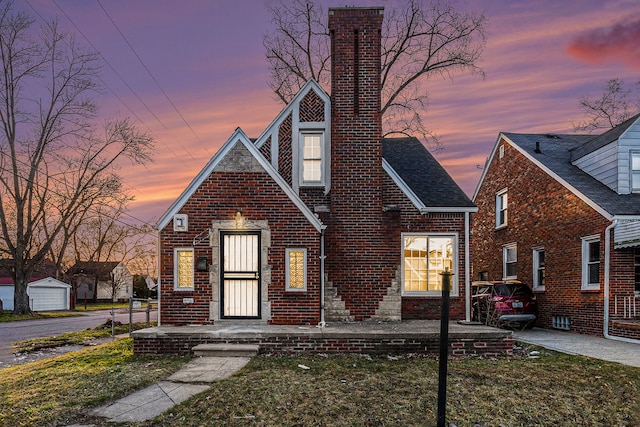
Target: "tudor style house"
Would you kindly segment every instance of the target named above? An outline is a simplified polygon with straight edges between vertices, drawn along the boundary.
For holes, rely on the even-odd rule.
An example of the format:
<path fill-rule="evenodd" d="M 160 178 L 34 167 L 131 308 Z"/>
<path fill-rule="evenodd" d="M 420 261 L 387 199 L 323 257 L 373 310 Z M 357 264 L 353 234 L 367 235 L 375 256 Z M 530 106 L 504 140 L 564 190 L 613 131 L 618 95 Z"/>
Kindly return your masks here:
<path fill-rule="evenodd" d="M 223 320 L 238 322 L 248 320 L 276 324 L 322 325 L 335 321 L 434 319 L 440 314 L 441 274 L 446 270 L 452 272 L 451 311 L 452 319 L 469 319 L 470 257 L 470 216 L 477 208 L 416 138 L 382 139 L 380 71 L 382 8 L 335 8 L 328 11 L 332 50 L 332 74 L 331 97 L 311 79 L 255 140 L 238 128 L 159 220 L 159 276 L 160 321 L 162 325 L 206 324 Z"/>
<path fill-rule="evenodd" d="M 472 253 L 474 278 L 490 280 L 517 279 L 531 285 L 539 301 L 540 315 L 538 326 L 625 339 L 640 339 L 640 194 L 640 114 L 601 135 L 570 135 L 501 133 L 489 157 L 473 198 L 479 209 L 474 217 Z"/>

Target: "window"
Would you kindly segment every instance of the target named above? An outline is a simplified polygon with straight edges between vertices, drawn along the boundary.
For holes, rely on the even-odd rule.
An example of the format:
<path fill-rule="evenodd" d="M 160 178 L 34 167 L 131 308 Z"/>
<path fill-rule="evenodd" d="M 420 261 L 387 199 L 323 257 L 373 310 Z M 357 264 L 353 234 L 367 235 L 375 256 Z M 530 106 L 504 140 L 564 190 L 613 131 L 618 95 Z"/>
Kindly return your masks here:
<path fill-rule="evenodd" d="M 536 290 L 544 290 L 545 286 L 545 252 L 543 248 L 533 249 L 533 288 Z"/>
<path fill-rule="evenodd" d="M 631 166 L 631 191 L 640 191 L 640 152 L 635 152 L 630 152 Z"/>
<path fill-rule="evenodd" d="M 457 235 L 421 234 L 403 234 L 403 290 L 405 294 L 414 294 L 421 295 L 428 294 L 441 295 L 442 273 L 447 270 L 455 275 L 457 258 L 456 253 Z M 457 281 L 452 279 L 452 286 L 451 293 L 457 295 Z"/>
<path fill-rule="evenodd" d="M 600 288 L 600 243 L 599 236 L 591 236 L 582 239 L 582 290 L 596 290 Z"/>
<path fill-rule="evenodd" d="M 513 243 L 508 245 L 503 246 L 503 279 L 517 279 L 517 244 Z"/>
<path fill-rule="evenodd" d="M 496 194 L 496 218 L 495 225 L 496 223 L 496 228 L 506 226 L 507 224 L 507 191 L 506 189 Z"/>
<path fill-rule="evenodd" d="M 302 184 L 311 185 L 322 185 L 324 180 L 323 167 L 324 169 L 323 158 L 323 134 L 320 132 L 315 132 L 313 133 L 303 133 L 301 138 L 302 142 L 302 154 L 301 169 Z"/>
<path fill-rule="evenodd" d="M 189 290 L 194 288 L 194 255 L 193 248 L 174 248 L 174 289 L 185 289 Z"/>
<path fill-rule="evenodd" d="M 306 249 L 286 249 L 286 291 L 306 291 L 307 287 L 306 266 Z"/>

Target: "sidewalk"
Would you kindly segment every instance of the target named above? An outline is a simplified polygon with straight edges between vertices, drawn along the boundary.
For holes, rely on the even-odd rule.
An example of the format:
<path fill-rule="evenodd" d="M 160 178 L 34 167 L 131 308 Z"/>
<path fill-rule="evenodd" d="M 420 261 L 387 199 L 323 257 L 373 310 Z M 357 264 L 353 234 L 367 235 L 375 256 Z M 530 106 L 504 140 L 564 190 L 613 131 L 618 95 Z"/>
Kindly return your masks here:
<path fill-rule="evenodd" d="M 152 419 L 194 395 L 210 389 L 209 383 L 227 378 L 246 365 L 252 359 L 248 357 L 199 357 L 192 360 L 166 380 L 162 381 L 109 404 L 94 409 L 87 414 L 89 415 L 107 418 L 110 422 L 140 422 Z"/>
<path fill-rule="evenodd" d="M 598 337 L 560 331 L 535 328 L 530 330 L 521 330 L 513 332 L 513 339 L 569 354 L 581 355 L 602 360 L 620 363 L 626 365 L 636 367 L 640 367 L 640 344 L 636 344 Z"/>

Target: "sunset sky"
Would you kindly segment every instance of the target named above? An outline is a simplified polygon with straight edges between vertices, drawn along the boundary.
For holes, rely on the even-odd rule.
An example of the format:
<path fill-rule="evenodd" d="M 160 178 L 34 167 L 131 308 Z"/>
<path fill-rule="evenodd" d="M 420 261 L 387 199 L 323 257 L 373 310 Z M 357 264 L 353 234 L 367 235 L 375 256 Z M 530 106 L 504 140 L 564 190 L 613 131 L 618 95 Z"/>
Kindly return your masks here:
<path fill-rule="evenodd" d="M 17 0 L 15 5 L 40 20 L 58 18 L 62 30 L 76 33 L 78 40 L 98 50 L 105 61 L 102 78 L 108 90 L 98 98 L 104 119 L 131 117 L 141 130 L 151 134 L 157 142 L 154 162 L 146 167 L 122 169 L 121 174 L 137 200 L 131 206 L 131 217 L 153 225 L 238 126 L 252 137 L 258 136 L 282 108 L 267 86 L 268 69 L 263 46 L 263 35 L 272 28 L 265 0 Z M 636 0 L 535 0 L 531 1 L 479 0 L 458 3 L 461 9 L 483 12 L 488 19 L 486 48 L 480 64 L 487 76 L 454 75 L 453 80 L 437 79 L 429 82 L 430 108 L 427 117 L 428 127 L 438 134 L 444 146 L 435 156 L 468 195 L 472 195 L 481 173 L 481 168 L 500 131 L 540 133 L 572 132 L 572 123 L 582 118 L 577 99 L 583 95 L 600 96 L 607 80 L 621 77 L 629 86 L 640 79 L 640 3 Z M 327 6 L 389 6 L 389 1 L 325 0 L 322 5 Z"/>

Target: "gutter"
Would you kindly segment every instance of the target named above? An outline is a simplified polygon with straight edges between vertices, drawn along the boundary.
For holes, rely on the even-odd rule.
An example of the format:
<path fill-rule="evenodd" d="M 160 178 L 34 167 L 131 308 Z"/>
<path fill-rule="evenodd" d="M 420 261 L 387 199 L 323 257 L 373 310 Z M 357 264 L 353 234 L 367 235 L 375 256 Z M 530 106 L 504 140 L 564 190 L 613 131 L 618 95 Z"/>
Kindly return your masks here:
<path fill-rule="evenodd" d="M 611 231 L 615 228 L 618 223 L 618 219 L 614 219 L 610 225 L 605 228 L 605 256 L 604 265 L 605 269 L 604 274 L 604 302 L 603 325 L 603 336 L 608 339 L 630 343 L 636 344 L 640 344 L 640 340 L 616 336 L 609 334 L 609 321 L 610 293 L 610 273 Z"/>
<path fill-rule="evenodd" d="M 320 251 L 321 249 L 320 258 L 320 321 L 317 327 L 322 328 L 326 327 L 325 316 L 325 296 L 324 298 L 325 290 L 325 261 L 326 257 L 325 252 L 325 233 L 324 235 L 325 228 L 323 227 L 321 231 L 320 240 Z"/>
<path fill-rule="evenodd" d="M 471 322 L 471 292 L 470 269 L 470 212 L 466 211 L 465 214 L 465 280 L 465 322 Z"/>

